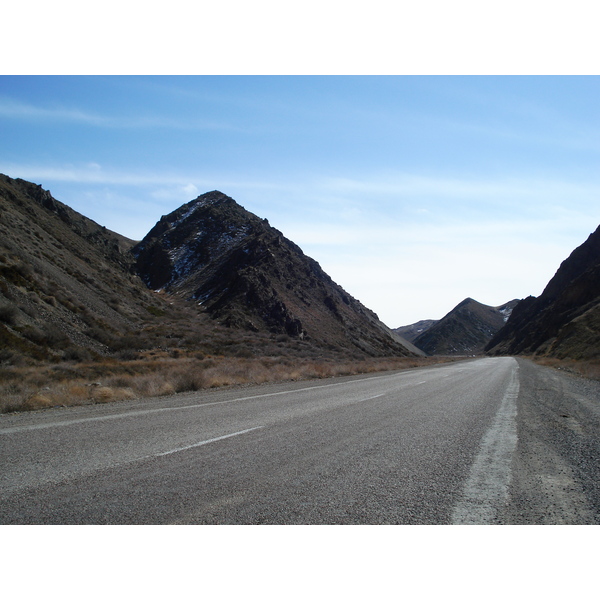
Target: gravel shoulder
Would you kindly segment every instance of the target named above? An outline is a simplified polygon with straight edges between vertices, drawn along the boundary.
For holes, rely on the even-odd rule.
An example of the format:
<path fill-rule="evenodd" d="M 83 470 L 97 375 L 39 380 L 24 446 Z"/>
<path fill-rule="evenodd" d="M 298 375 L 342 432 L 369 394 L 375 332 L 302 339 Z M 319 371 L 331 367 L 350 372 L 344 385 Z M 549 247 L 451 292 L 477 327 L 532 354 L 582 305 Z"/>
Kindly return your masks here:
<path fill-rule="evenodd" d="M 518 443 L 513 459 L 511 480 L 507 504 L 499 516 L 504 524 L 596 524 L 600 522 L 600 383 L 536 364 L 526 359 L 518 359 L 520 370 L 520 388 L 517 419 Z"/>

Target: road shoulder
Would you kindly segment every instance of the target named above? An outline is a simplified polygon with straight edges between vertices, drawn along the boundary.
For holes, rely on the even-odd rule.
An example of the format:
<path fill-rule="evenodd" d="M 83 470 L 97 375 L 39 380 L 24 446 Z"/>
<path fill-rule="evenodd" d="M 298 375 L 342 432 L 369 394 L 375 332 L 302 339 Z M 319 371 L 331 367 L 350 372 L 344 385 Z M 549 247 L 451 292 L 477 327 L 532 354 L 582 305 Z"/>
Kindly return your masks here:
<path fill-rule="evenodd" d="M 600 383 L 537 365 L 526 359 L 518 358 L 521 376 L 517 422 L 518 440 L 517 451 L 513 458 L 511 482 L 509 486 L 508 502 L 499 516 L 504 524 L 595 524 L 600 522 Z"/>

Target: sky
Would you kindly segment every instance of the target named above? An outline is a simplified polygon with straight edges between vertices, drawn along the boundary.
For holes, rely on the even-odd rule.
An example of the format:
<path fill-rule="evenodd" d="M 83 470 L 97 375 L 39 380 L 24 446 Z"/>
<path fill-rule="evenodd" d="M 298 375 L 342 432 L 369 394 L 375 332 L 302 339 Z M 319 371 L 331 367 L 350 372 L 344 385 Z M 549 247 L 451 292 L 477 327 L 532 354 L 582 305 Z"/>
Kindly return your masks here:
<path fill-rule="evenodd" d="M 160 217 L 208 191 L 218 189 L 270 223 L 302 248 L 339 284 L 392 327 L 442 317 L 467 296 L 494 307 L 515 298 L 540 294 L 563 260 L 600 225 L 600 78 L 592 76 L 119 76 L 4 76 L 0 76 L 0 172 L 40 184 L 59 200 L 108 228 L 139 241 Z"/>

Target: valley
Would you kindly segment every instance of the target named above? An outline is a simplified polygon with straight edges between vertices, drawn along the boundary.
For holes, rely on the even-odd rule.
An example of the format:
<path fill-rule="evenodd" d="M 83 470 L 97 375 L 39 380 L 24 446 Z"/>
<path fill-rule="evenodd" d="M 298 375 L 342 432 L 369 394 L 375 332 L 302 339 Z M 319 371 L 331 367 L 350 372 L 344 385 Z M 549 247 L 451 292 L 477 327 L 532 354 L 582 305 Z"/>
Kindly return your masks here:
<path fill-rule="evenodd" d="M 595 378 L 600 371 L 599 277 L 600 249 L 598 230 L 566 260 L 539 299 L 513 300 L 495 308 L 467 297 L 439 321 L 427 320 L 393 330 L 331 279 L 321 267 L 283 234 L 221 192 L 207 192 L 162 218 L 139 243 L 111 231 L 69 208 L 37 184 L 0 175 L 0 411 L 7 412 L 165 396 L 214 387 L 311 379 L 431 365 L 477 355 L 523 354 Z"/>

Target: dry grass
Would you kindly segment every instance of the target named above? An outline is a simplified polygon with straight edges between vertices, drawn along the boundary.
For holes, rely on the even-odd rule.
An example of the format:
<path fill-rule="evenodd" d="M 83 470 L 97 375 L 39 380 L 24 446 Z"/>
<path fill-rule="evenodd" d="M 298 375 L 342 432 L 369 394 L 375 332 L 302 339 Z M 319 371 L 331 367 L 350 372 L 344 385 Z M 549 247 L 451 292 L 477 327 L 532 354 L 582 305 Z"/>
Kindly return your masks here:
<path fill-rule="evenodd" d="M 123 401 L 135 398 L 165 396 L 179 393 L 226 386 L 315 379 L 412 368 L 454 360 L 449 358 L 399 358 L 338 361 L 276 357 L 246 358 L 242 357 L 206 356 L 196 353 L 181 353 L 177 359 L 166 353 L 160 356 L 150 352 L 146 357 L 130 361 L 111 359 L 86 363 L 65 363 L 40 367 L 5 367 L 0 369 L 0 412 L 26 411 L 59 406 L 68 406 Z"/>
<path fill-rule="evenodd" d="M 539 356 L 529 358 L 538 364 L 573 373 L 589 379 L 600 380 L 600 359 L 583 360 L 563 359 Z"/>

